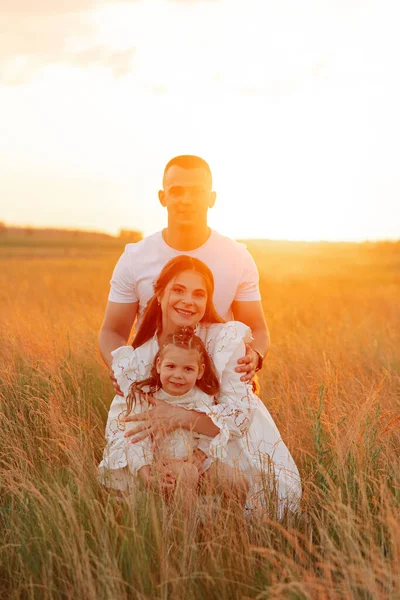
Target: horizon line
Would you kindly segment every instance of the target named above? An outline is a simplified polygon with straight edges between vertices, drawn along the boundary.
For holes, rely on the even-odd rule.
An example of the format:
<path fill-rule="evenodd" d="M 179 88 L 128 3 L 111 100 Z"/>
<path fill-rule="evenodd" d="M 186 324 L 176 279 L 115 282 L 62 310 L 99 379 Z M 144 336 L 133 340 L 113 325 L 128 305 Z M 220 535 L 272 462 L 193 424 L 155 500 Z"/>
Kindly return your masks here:
<path fill-rule="evenodd" d="M 257 237 L 231 236 L 227 236 L 238 241 L 292 243 L 319 244 L 317 243 L 348 244 L 379 243 L 396 243 L 400 242 L 400 235 L 396 238 L 389 237 L 385 238 L 343 239 L 316 239 L 310 240 L 299 238 L 294 239 L 267 237 L 263 238 Z M 79 233 L 95 234 L 108 236 L 114 239 L 123 239 L 125 236 L 98 229 L 92 229 L 76 227 L 44 226 L 35 226 L 27 224 L 22 225 L 5 223 L 0 221 L 4 226 L 3 234 L 6 234 L 7 229 L 38 231 L 46 232 L 44 231 Z M 144 238 L 152 234 L 144 235 L 143 230 L 126 228 L 121 227 L 118 231 L 130 231 L 140 233 Z"/>

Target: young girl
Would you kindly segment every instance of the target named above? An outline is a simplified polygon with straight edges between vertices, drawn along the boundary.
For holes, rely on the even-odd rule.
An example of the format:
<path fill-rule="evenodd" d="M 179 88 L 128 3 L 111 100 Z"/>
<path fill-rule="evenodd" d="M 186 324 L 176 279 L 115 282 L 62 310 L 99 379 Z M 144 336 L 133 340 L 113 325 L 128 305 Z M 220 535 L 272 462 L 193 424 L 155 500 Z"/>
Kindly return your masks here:
<path fill-rule="evenodd" d="M 114 421 L 109 423 L 110 430 L 126 431 L 132 426 L 136 427 L 138 423 L 124 423 L 124 417 L 132 412 L 139 414 L 151 409 L 151 405 L 148 401 L 148 395 L 186 409 L 204 411 L 205 407 L 210 408 L 217 403 L 214 397 L 219 391 L 219 382 L 211 360 L 202 341 L 190 327 L 181 327 L 173 334 L 168 335 L 157 354 L 149 377 L 138 381 L 132 381 L 126 393 L 126 407 Z M 184 490 L 187 503 L 195 490 L 198 478 L 208 469 L 212 462 L 210 446 L 213 442 L 213 438 L 183 429 L 177 429 L 156 439 L 149 437 L 133 445 L 130 438 L 126 438 L 124 443 L 129 472 L 133 478 L 137 477 L 148 487 L 159 487 L 165 491 L 175 491 L 178 486 Z M 100 468 L 104 467 L 111 448 L 107 445 Z M 133 371 L 129 374 L 122 368 L 125 380 L 127 376 L 134 380 L 137 375 Z"/>

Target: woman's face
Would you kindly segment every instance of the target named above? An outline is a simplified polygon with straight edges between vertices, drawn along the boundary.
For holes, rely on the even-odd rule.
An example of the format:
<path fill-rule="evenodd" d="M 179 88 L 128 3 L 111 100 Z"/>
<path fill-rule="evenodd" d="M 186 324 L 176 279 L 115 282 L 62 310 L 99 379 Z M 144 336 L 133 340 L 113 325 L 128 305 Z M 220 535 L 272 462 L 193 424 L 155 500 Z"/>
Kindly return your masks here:
<path fill-rule="evenodd" d="M 161 295 L 159 299 L 162 311 L 162 326 L 163 334 L 173 333 L 179 327 L 186 326 L 190 326 L 194 327 L 203 317 L 205 313 L 208 297 L 205 283 L 203 277 L 198 273 L 194 271 L 183 271 L 169 282 Z"/>

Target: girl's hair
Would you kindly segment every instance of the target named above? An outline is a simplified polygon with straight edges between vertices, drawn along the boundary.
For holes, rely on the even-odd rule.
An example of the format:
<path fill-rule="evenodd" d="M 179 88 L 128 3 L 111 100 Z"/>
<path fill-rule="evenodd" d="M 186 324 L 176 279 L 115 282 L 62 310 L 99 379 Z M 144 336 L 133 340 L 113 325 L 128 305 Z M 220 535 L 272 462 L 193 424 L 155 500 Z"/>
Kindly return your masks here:
<path fill-rule="evenodd" d="M 207 299 L 205 312 L 201 322 L 210 323 L 223 323 L 224 321 L 217 313 L 212 300 L 214 289 L 214 279 L 211 270 L 201 261 L 195 258 L 185 255 L 180 255 L 170 260 L 163 268 L 154 285 L 154 294 L 148 302 L 144 313 L 142 322 L 132 343 L 133 348 L 137 348 L 152 338 L 157 331 L 161 331 L 162 327 L 162 312 L 159 298 L 164 292 L 168 284 L 181 273 L 185 271 L 192 271 L 196 272 L 202 276 L 206 289 L 207 295 Z"/>
<path fill-rule="evenodd" d="M 166 352 L 167 347 L 171 345 L 188 350 L 197 350 L 199 354 L 199 364 L 205 364 L 204 375 L 198 380 L 196 385 L 206 394 L 214 396 L 220 391 L 220 387 L 218 377 L 215 371 L 214 365 L 201 339 L 194 333 L 194 329 L 190 327 L 181 327 L 173 334 L 167 335 L 163 344 L 157 353 L 155 357 L 150 377 L 144 380 L 137 382 L 131 384 L 127 398 L 127 406 L 129 413 L 136 401 L 136 393 L 141 401 L 146 392 L 152 394 L 161 388 L 160 376 L 156 368 L 158 357 L 162 360 Z M 144 387 L 148 389 L 144 393 Z"/>

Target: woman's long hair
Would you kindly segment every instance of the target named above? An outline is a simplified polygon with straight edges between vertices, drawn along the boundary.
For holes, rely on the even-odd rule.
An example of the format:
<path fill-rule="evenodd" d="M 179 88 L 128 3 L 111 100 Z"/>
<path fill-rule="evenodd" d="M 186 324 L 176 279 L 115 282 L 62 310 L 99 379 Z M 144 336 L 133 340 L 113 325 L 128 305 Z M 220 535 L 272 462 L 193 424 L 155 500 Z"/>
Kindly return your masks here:
<path fill-rule="evenodd" d="M 152 338 L 157 331 L 161 332 L 162 328 L 162 311 L 159 302 L 159 298 L 164 292 L 168 283 L 184 271 L 193 271 L 202 276 L 205 286 L 207 294 L 207 300 L 205 312 L 201 322 L 208 323 L 223 323 L 224 321 L 217 313 L 212 300 L 214 289 L 214 279 L 211 270 L 201 261 L 195 258 L 185 255 L 180 255 L 170 260 L 163 268 L 154 285 L 154 294 L 148 303 L 144 312 L 143 319 L 132 344 L 133 348 L 137 348 Z"/>
<path fill-rule="evenodd" d="M 156 354 L 150 376 L 144 380 L 132 383 L 127 397 L 127 404 L 128 412 L 130 412 L 137 399 L 136 395 L 137 393 L 140 403 L 147 393 L 153 394 L 162 387 L 160 377 L 156 367 L 158 358 L 162 360 L 165 354 L 167 347 L 171 345 L 188 350 L 197 350 L 199 354 L 199 364 L 204 364 L 204 375 L 197 381 L 196 386 L 209 395 L 213 396 L 219 393 L 220 386 L 213 362 L 208 353 L 201 338 L 195 335 L 192 327 L 179 327 L 175 333 L 167 335 L 163 344 Z"/>

